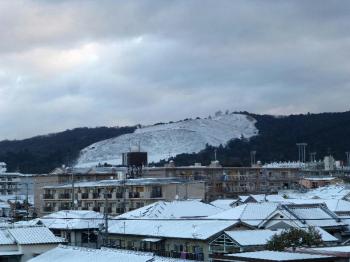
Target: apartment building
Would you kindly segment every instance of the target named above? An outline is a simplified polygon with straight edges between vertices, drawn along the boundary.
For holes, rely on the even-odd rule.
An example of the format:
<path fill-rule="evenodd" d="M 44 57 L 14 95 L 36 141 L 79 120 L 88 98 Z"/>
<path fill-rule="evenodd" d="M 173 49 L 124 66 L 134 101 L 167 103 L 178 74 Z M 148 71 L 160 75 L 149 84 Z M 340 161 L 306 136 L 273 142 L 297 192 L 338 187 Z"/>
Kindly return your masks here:
<path fill-rule="evenodd" d="M 80 182 L 97 181 L 111 179 L 116 179 L 126 173 L 126 168 L 120 167 L 121 168 L 113 167 L 104 167 L 82 168 L 72 168 L 60 167 L 62 168 L 57 168 L 48 174 L 36 175 L 33 180 L 34 201 L 34 205 L 36 212 L 39 216 L 43 215 L 42 211 L 44 205 L 43 196 L 45 193 L 44 187 L 50 185 L 60 185 L 64 184 Z"/>
<path fill-rule="evenodd" d="M 117 215 L 155 202 L 161 200 L 188 199 L 203 199 L 205 195 L 205 183 L 202 181 L 191 181 L 178 178 L 143 178 L 139 179 L 116 180 L 114 179 L 107 180 L 82 182 L 71 183 L 60 185 L 43 186 L 43 193 L 41 197 L 42 204 L 40 212 L 42 214 L 52 213 L 61 210 L 73 209 L 80 210 L 90 210 L 98 212 L 107 212 L 112 215 Z"/>
<path fill-rule="evenodd" d="M 144 168 L 144 177 L 177 177 L 189 180 L 201 180 L 206 181 L 206 192 L 205 201 L 212 201 L 221 198 L 235 198 L 239 195 L 250 193 L 276 193 L 282 189 L 294 189 L 299 188 L 299 181 L 302 176 L 299 168 L 266 168 L 257 166 L 257 167 L 221 167 L 218 162 L 214 162 L 208 166 L 203 166 L 199 164 L 195 164 L 194 166 L 185 166 L 177 167 L 172 163 L 163 167 L 152 167 Z"/>

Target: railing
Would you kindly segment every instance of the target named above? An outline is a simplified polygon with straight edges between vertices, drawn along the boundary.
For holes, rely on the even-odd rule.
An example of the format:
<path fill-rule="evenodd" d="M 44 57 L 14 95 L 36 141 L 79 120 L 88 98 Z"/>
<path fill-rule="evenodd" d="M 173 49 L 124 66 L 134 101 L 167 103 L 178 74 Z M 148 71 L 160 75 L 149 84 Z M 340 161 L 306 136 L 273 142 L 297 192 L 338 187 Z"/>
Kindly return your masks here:
<path fill-rule="evenodd" d="M 61 199 L 70 199 L 71 198 L 71 194 L 67 193 L 63 193 L 65 194 L 60 194 L 59 197 Z"/>
<path fill-rule="evenodd" d="M 140 193 L 138 192 L 129 192 L 129 198 L 140 198 Z"/>
<path fill-rule="evenodd" d="M 89 194 L 87 193 L 82 193 L 81 198 L 84 199 L 88 199 L 89 198 Z"/>
<path fill-rule="evenodd" d="M 162 197 L 162 193 L 151 193 L 151 198 L 161 198 Z"/>
<path fill-rule="evenodd" d="M 100 198 L 100 194 L 98 193 L 93 193 L 93 199 L 97 199 Z"/>
<path fill-rule="evenodd" d="M 44 194 L 43 197 L 45 199 L 54 199 L 54 195 L 52 194 Z"/>

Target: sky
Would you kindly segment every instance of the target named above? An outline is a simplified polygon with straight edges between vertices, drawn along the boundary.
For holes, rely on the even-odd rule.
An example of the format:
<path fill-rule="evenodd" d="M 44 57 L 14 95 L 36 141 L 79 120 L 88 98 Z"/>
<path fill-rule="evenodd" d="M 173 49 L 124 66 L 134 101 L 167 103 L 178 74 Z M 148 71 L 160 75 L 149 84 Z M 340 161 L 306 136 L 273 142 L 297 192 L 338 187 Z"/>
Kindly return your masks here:
<path fill-rule="evenodd" d="M 299 113 L 349 110 L 350 86 L 350 1 L 316 0 L 271 1 L 267 0 L 210 0 L 119 0 L 72 0 L 60 1 L 2 0 L 0 6 L 0 139 L 18 139 L 85 126 L 118 126 L 155 123 L 194 117 L 205 117 L 219 110 L 244 111 L 282 115 Z"/>

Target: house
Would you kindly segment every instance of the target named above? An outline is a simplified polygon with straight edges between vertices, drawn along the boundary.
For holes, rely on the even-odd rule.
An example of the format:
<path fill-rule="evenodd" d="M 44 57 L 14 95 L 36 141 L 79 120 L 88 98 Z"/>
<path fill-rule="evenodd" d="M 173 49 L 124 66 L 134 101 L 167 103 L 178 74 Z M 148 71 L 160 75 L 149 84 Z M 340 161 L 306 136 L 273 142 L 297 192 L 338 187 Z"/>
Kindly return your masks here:
<path fill-rule="evenodd" d="M 158 255 L 168 257 L 194 259 L 204 261 L 208 261 L 208 252 L 209 242 L 226 230 L 229 230 L 240 224 L 236 221 L 224 221 L 201 219 L 150 219 L 141 221 L 138 219 L 125 219 L 123 220 L 114 220 L 109 222 L 109 236 L 110 246 L 117 248 L 123 248 L 142 251 L 153 252 Z"/>
<path fill-rule="evenodd" d="M 304 177 L 299 182 L 301 186 L 308 189 L 317 188 L 332 185 L 342 184 L 345 182 L 341 179 L 336 177 Z"/>
<path fill-rule="evenodd" d="M 211 254 L 221 254 L 234 253 L 256 251 L 260 250 L 264 250 L 268 241 L 276 234 L 280 234 L 283 230 L 279 229 L 280 230 L 240 230 L 226 231 L 215 239 L 209 243 L 209 249 Z M 335 245 L 339 242 L 338 239 L 333 236 L 320 228 L 316 228 L 321 235 L 323 241 L 325 245 Z"/>
<path fill-rule="evenodd" d="M 311 226 L 319 227 L 330 233 L 335 236 L 340 240 L 342 239 L 341 233 L 346 230 L 347 224 L 343 221 L 333 212 L 328 209 L 324 204 L 305 204 L 301 205 L 291 204 L 280 204 L 278 208 L 259 224 L 257 228 L 279 229 L 283 228 L 296 227 L 303 228 Z"/>
<path fill-rule="evenodd" d="M 15 227 L 13 228 L 4 228 L 0 229 L 0 257 L 1 261 L 25 262 L 31 258 L 43 253 L 56 247 L 61 243 L 64 243 L 64 240 L 55 236 L 48 228 L 44 227 Z"/>
<path fill-rule="evenodd" d="M 63 210 L 45 216 L 41 218 L 37 219 L 38 223 L 45 225 L 48 228 L 57 236 L 64 238 L 68 244 L 73 246 L 90 247 L 94 248 L 98 247 L 98 237 L 100 225 L 104 223 L 104 218 L 103 214 L 96 212 L 92 211 L 74 210 Z"/>

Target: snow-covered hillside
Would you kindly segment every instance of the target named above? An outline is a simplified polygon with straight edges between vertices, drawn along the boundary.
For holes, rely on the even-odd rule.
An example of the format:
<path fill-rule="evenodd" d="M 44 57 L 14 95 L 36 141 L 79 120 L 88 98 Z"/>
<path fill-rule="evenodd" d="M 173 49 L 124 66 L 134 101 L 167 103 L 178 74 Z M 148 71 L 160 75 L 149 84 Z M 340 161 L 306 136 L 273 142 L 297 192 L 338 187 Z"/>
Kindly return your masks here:
<path fill-rule="evenodd" d="M 255 120 L 248 116 L 241 114 L 228 114 L 218 116 L 211 119 L 195 119 L 166 124 L 143 127 L 138 129 L 133 133 L 102 141 L 93 144 L 81 151 L 81 155 L 77 161 L 77 166 L 85 167 L 97 165 L 99 163 L 121 164 L 122 160 L 122 153 L 130 151 L 131 147 L 140 145 L 142 151 L 148 151 L 149 162 L 156 162 L 163 159 L 183 153 L 187 153 L 198 152 L 205 148 L 206 143 L 213 146 L 225 145 L 230 140 L 234 138 L 239 138 L 243 135 L 246 139 L 258 134 L 258 131 L 255 126 Z"/>

